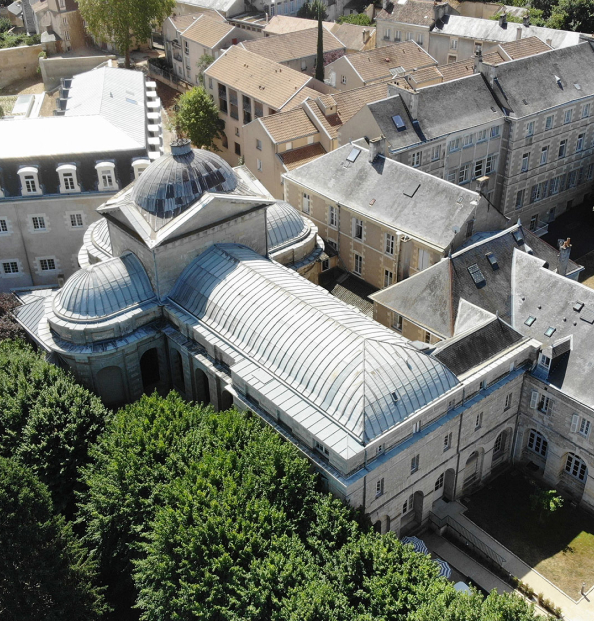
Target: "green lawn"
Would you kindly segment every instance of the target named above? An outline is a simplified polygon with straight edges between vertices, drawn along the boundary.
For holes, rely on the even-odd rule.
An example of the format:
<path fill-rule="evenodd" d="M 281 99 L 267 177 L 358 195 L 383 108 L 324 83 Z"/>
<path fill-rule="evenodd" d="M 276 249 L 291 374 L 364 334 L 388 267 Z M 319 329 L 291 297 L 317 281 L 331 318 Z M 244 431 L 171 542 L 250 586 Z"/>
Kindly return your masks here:
<path fill-rule="evenodd" d="M 465 515 L 575 600 L 579 598 L 582 582 L 586 582 L 586 590 L 594 584 L 594 517 L 582 510 L 572 508 L 568 502 L 559 510 L 540 523 L 537 515 L 530 508 L 529 498 L 533 489 L 527 478 L 519 471 L 508 471 L 469 498 Z"/>
<path fill-rule="evenodd" d="M 18 96 L 14 95 L 15 96 L 0 96 L 0 106 L 3 110 L 4 114 L 7 115 L 11 113 Z"/>

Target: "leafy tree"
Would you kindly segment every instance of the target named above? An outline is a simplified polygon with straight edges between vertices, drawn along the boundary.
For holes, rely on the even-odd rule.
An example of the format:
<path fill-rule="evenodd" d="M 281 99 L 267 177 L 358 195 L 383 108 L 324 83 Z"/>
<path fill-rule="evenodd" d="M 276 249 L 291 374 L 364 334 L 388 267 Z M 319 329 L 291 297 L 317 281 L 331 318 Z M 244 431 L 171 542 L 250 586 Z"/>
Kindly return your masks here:
<path fill-rule="evenodd" d="M 323 83 L 324 80 L 324 48 L 323 35 L 324 33 L 323 26 L 321 5 L 317 4 L 318 14 L 318 21 L 317 44 L 315 78 Z"/>
<path fill-rule="evenodd" d="M 197 66 L 199 70 L 199 75 L 200 83 L 204 86 L 204 77 L 203 72 L 216 60 L 212 55 L 204 54 L 198 59 Z"/>
<path fill-rule="evenodd" d="M 58 621 L 62 619 L 85 621 L 99 618 L 105 610 L 102 592 L 95 584 L 96 572 L 95 564 L 61 516 L 54 516 L 49 492 L 30 470 L 12 461 L 0 457 L 0 565 L 0 617 L 5 621 Z"/>
<path fill-rule="evenodd" d="M 6 293 L 0 293 L 0 340 L 22 338 L 24 337 L 24 332 L 12 314 L 15 308 L 20 305 L 14 294 Z M 2 107 L 0 107 L 0 118 L 4 117 L 4 113 Z"/>
<path fill-rule="evenodd" d="M 368 16 L 364 13 L 357 14 L 353 14 L 340 16 L 338 20 L 339 25 L 344 23 L 364 26 L 370 26 L 372 22 Z"/>
<path fill-rule="evenodd" d="M 556 490 L 548 490 L 538 489 L 533 493 L 529 497 L 530 505 L 532 511 L 538 512 L 539 516 L 539 523 L 543 522 L 545 516 L 549 516 L 562 507 L 564 501 L 562 497 L 557 494 Z"/>
<path fill-rule="evenodd" d="M 297 17 L 301 18 L 314 20 L 318 20 L 320 13 L 322 20 L 326 20 L 328 18 L 328 14 L 326 12 L 324 3 L 320 0 L 315 0 L 311 1 L 307 0 L 301 7 L 297 12 Z"/>
<path fill-rule="evenodd" d="M 552 28 L 590 33 L 594 33 L 594 12 L 591 0 L 559 0 L 558 4 L 553 7 L 547 25 Z"/>
<path fill-rule="evenodd" d="M 177 110 L 172 121 L 173 126 L 177 134 L 190 139 L 193 144 L 200 148 L 205 148 L 215 151 L 219 150 L 214 143 L 215 139 L 222 139 L 224 127 L 224 121 L 219 118 L 219 112 L 217 107 L 203 87 L 194 87 L 180 96 L 177 101 Z"/>
<path fill-rule="evenodd" d="M 175 6 L 175 0 L 79 0 L 78 4 L 82 18 L 86 21 L 87 28 L 92 35 L 100 41 L 113 42 L 118 50 L 125 55 L 125 67 L 130 68 L 130 50 L 134 41 L 138 44 L 145 42 L 150 39 L 153 28 L 161 24 L 165 18 L 171 14 Z"/>

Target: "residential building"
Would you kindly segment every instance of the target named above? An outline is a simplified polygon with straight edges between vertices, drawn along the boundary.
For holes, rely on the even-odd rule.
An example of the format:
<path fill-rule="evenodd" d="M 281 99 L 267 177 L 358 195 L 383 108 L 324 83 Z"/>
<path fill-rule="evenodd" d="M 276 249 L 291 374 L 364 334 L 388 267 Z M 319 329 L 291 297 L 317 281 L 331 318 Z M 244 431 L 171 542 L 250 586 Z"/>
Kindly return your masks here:
<path fill-rule="evenodd" d="M 284 175 L 285 200 L 295 206 L 316 224 L 325 243 L 337 251 L 341 266 L 376 287 L 381 288 L 399 281 L 436 263 L 451 250 L 455 250 L 475 232 L 499 229 L 504 225 L 504 218 L 494 209 L 489 209 L 485 200 L 476 192 L 454 185 L 423 172 L 384 157 L 382 140 L 373 140 L 367 149 L 358 143 L 344 146 Z"/>
<path fill-rule="evenodd" d="M 195 150 L 183 143 L 172 144 L 172 153 L 152 163 L 139 180 L 99 209 L 107 221 L 113 256 L 82 269 L 57 290 L 22 294 L 26 302 L 17 313 L 18 319 L 41 348 L 59 358 L 79 380 L 113 406 L 139 397 L 142 393 L 173 388 L 186 398 L 224 409 L 232 406 L 253 411 L 298 448 L 321 474 L 329 490 L 356 507 L 362 507 L 380 530 L 403 534 L 426 523 L 435 500 L 457 498 L 483 482 L 512 456 L 514 430 L 525 372 L 536 362 L 540 342 L 523 336 L 492 315 L 487 335 L 479 324 L 445 350 L 432 355 L 346 305 L 266 254 L 272 232 L 266 216 L 272 201 L 244 167 L 232 169 L 216 154 Z M 281 216 L 274 233 L 284 232 L 287 249 L 300 243 L 292 231 L 299 219 Z M 468 361 L 456 352 L 463 346 L 485 353 Z M 455 374 L 441 358 L 459 361 Z M 178 180 L 186 177 L 193 181 L 191 193 Z"/>
<path fill-rule="evenodd" d="M 307 86 L 324 88 L 324 85 L 305 74 L 294 70 L 249 51 L 239 46 L 233 46 L 224 52 L 205 71 L 205 87 L 219 108 L 221 119 L 225 121 L 225 138 L 217 145 L 221 150 L 222 157 L 231 164 L 237 164 L 239 158 L 245 154 L 243 127 L 258 118 L 277 113 L 290 103 L 297 106 L 300 92 Z"/>
<path fill-rule="evenodd" d="M 88 39 L 83 20 L 80 14 L 76 0 L 43 0 L 32 4 L 35 19 L 36 29 L 39 34 L 48 33 L 55 35 L 59 43 L 58 51 L 68 51 L 87 47 Z"/>
<path fill-rule="evenodd" d="M 263 31 L 264 37 L 294 33 L 314 28 L 317 28 L 317 22 L 309 19 L 300 18 L 292 16 L 284 15 L 277 13 L 269 19 Z M 323 23 L 324 27 L 330 29 L 335 22 L 325 21 Z"/>
<path fill-rule="evenodd" d="M 326 81 L 334 87 L 341 91 L 346 91 L 379 82 L 387 82 L 409 71 L 437 65 L 436 61 L 414 41 L 408 41 L 381 48 L 346 55 L 329 64 L 325 68 Z"/>
<path fill-rule="evenodd" d="M 375 27 L 369 26 L 362 26 L 346 23 L 341 24 L 337 23 L 332 23 L 328 28 L 336 38 L 342 42 L 349 54 L 374 49 L 376 46 L 376 31 Z"/>
<path fill-rule="evenodd" d="M 387 93 L 387 83 L 380 83 L 350 91 L 323 95 L 306 87 L 299 94 L 299 99 L 304 96 L 304 101 L 299 101 L 294 109 L 271 116 L 256 119 L 242 129 L 246 143 L 245 162 L 247 166 L 273 196 L 281 199 L 284 195 L 282 175 L 338 147 L 338 131 L 344 122 L 348 121 L 365 103 L 383 98 Z"/>
<path fill-rule="evenodd" d="M 191 84 L 199 84 L 201 77 L 201 58 L 206 57 L 217 58 L 223 50 L 239 42 L 241 35 L 241 31 L 225 21 L 212 19 L 204 14 L 187 14 L 187 15 L 168 17 L 163 24 L 163 33 L 166 57 L 176 75 Z"/>
<path fill-rule="evenodd" d="M 314 76 L 316 68 L 318 32 L 316 27 L 299 31 L 293 33 L 268 37 L 242 43 L 241 47 L 268 59 L 309 75 Z M 324 67 L 345 54 L 346 50 L 345 45 L 326 29 L 323 29 L 323 45 Z"/>
<path fill-rule="evenodd" d="M 58 116 L 0 120 L 0 290 L 7 291 L 14 288 L 57 284 L 78 270 L 78 254 L 86 228 L 99 217 L 96 208 L 142 173 L 152 158 L 160 157 L 161 127 L 159 122 L 147 119 L 148 114 L 159 114 L 148 107 L 153 102 L 158 105 L 153 90 L 147 88 L 143 73 L 107 67 L 80 74 L 63 82 L 60 92 Z"/>
<path fill-rule="evenodd" d="M 512 453 L 514 461 L 529 465 L 533 475 L 590 510 L 594 510 L 594 484 L 589 470 L 594 464 L 594 452 L 589 438 L 594 418 L 594 400 L 587 371 L 594 342 L 594 291 L 576 281 L 580 268 L 570 261 L 570 241 L 563 242 L 557 253 L 519 224 L 507 230 L 469 246 L 422 273 L 374 295 L 376 317 L 383 323 L 389 323 L 395 331 L 413 338 L 429 333 L 446 339 L 437 344 L 434 355 L 459 376 L 459 362 L 465 359 L 470 365 L 486 351 L 459 345 L 457 358 L 448 354 L 452 344 L 462 339 L 472 325 L 483 324 L 482 332 L 492 333 L 488 318 L 495 312 L 505 327 L 539 343 L 538 356 L 523 382 Z M 513 396 L 508 403 L 513 408 Z"/>

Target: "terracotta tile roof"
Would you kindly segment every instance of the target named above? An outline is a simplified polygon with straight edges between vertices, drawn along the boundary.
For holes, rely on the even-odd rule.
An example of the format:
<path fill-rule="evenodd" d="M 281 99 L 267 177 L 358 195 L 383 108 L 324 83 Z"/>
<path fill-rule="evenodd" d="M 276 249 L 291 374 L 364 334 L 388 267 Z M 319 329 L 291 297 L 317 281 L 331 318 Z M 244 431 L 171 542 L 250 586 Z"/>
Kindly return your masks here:
<path fill-rule="evenodd" d="M 278 15 L 271 18 L 267 26 L 263 30 L 266 35 L 277 35 L 297 32 L 317 27 L 317 22 L 313 20 L 287 16 Z M 333 26 L 333 23 L 329 22 L 323 22 L 326 28 Z"/>
<path fill-rule="evenodd" d="M 297 107 L 301 107 L 301 105 L 307 98 L 314 99 L 318 98 L 321 94 L 321 93 L 307 86 L 302 89 L 283 106 L 282 111 L 288 111 L 293 109 Z"/>
<path fill-rule="evenodd" d="M 371 38 L 375 35 L 376 31 L 375 27 L 369 26 L 362 26 L 346 23 L 342 24 L 334 23 L 331 28 L 332 33 L 344 44 L 347 49 L 361 51 L 365 49 L 367 44 Z M 364 37 L 364 33 L 367 38 L 366 40 Z"/>
<path fill-rule="evenodd" d="M 332 138 L 336 138 L 338 134 L 338 130 L 342 124 L 338 115 L 336 114 L 332 114 L 327 117 L 324 114 L 317 101 L 308 102 L 309 108 L 316 117 L 327 133 Z"/>
<path fill-rule="evenodd" d="M 318 130 L 301 107 L 287 112 L 279 113 L 261 118 L 260 121 L 276 143 L 280 143 L 317 133 Z"/>
<path fill-rule="evenodd" d="M 279 157 L 287 170 L 292 170 L 312 161 L 327 153 L 319 142 L 313 144 L 279 154 Z"/>
<path fill-rule="evenodd" d="M 408 0 L 405 4 L 395 3 L 391 13 L 383 9 L 376 17 L 376 21 L 380 20 L 430 26 L 434 21 L 434 17 L 433 4 L 429 2 Z"/>
<path fill-rule="evenodd" d="M 293 96 L 313 78 L 237 46 L 231 47 L 206 69 L 205 74 L 220 82 L 278 110 Z"/>
<path fill-rule="evenodd" d="M 287 34 L 272 36 L 249 41 L 245 41 L 241 44 L 245 49 L 280 63 L 315 55 L 317 51 L 317 28 Z M 324 52 L 344 50 L 345 46 L 329 30 L 323 29 Z"/>
<path fill-rule="evenodd" d="M 535 36 L 531 36 L 520 40 L 502 44 L 501 47 L 513 60 L 548 51 L 553 48 Z"/>
<path fill-rule="evenodd" d="M 172 16 L 169 18 L 179 32 L 188 28 L 198 17 L 204 16 L 212 20 L 224 23 L 226 22 L 225 18 L 216 11 L 214 10 L 205 9 L 199 13 L 193 13 L 184 15 Z"/>
<path fill-rule="evenodd" d="M 182 32 L 183 37 L 209 48 L 213 48 L 222 39 L 233 31 L 235 27 L 225 22 L 216 21 L 201 14 L 186 30 Z"/>
<path fill-rule="evenodd" d="M 393 77 L 389 70 L 402 66 L 406 71 L 438 64 L 426 51 L 413 41 L 407 41 L 366 51 L 347 55 L 349 61 L 365 82 Z"/>

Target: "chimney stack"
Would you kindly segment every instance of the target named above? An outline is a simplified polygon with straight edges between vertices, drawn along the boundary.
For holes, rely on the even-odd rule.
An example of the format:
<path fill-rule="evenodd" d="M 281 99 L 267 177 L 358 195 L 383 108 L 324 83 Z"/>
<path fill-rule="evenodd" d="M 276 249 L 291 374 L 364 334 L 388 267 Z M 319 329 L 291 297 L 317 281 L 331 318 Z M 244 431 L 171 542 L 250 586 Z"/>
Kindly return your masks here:
<path fill-rule="evenodd" d="M 481 71 L 483 59 L 482 56 L 482 51 L 480 51 L 475 55 L 474 60 L 474 73 L 480 73 Z"/>
<path fill-rule="evenodd" d="M 503 13 L 503 14 L 499 16 L 499 23 L 502 28 L 506 28 L 507 24 L 507 18 L 506 13 Z"/>
<path fill-rule="evenodd" d="M 530 15 L 528 14 L 523 16 L 523 23 L 524 27 L 529 27 L 530 25 Z"/>
<path fill-rule="evenodd" d="M 447 9 L 448 7 L 447 3 L 440 3 L 434 2 L 433 8 L 434 14 L 434 21 L 437 22 L 441 20 L 447 13 Z"/>
<path fill-rule="evenodd" d="M 381 136 L 370 140 L 369 145 L 369 162 L 372 163 L 374 162 L 378 155 L 385 155 L 385 138 L 382 134 Z"/>
<path fill-rule="evenodd" d="M 370 37 L 370 33 L 369 30 L 365 29 L 362 32 L 363 43 L 365 44 L 369 41 Z"/>
<path fill-rule="evenodd" d="M 571 250 L 570 238 L 567 238 L 564 242 L 560 239 L 559 246 L 559 260 L 558 264 L 557 273 L 561 275 L 566 276 L 567 272 L 569 259 Z"/>

